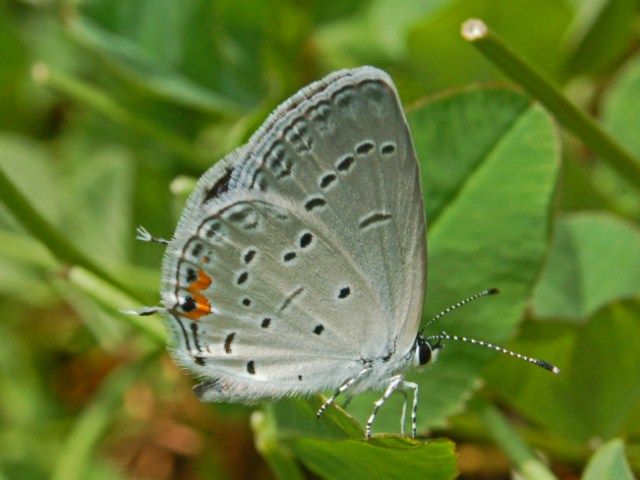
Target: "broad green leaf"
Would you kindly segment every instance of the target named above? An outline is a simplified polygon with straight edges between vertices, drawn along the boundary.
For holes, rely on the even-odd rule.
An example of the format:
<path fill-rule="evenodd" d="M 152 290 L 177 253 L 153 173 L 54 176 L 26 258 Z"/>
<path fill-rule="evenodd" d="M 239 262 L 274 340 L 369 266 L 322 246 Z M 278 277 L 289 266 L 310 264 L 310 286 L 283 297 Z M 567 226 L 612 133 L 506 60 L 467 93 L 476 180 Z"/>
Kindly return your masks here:
<path fill-rule="evenodd" d="M 326 60 L 327 68 L 340 68 L 347 64 L 372 63 L 376 64 L 391 57 L 404 57 L 407 52 L 406 37 L 411 27 L 421 20 L 430 16 L 445 4 L 447 0 L 427 1 L 404 0 L 393 2 L 382 0 L 374 0 L 359 11 L 352 15 L 320 27 L 314 35 L 314 39 Z"/>
<path fill-rule="evenodd" d="M 456 460 L 453 445 L 450 441 L 437 440 L 424 443 L 394 436 L 376 437 L 369 442 L 353 440 L 334 441 L 302 438 L 291 443 L 291 448 L 306 467 L 321 478 L 331 480 L 351 480 L 357 478 L 419 480 L 454 479 L 457 475 Z"/>
<path fill-rule="evenodd" d="M 466 296 L 489 287 L 499 287 L 503 293 L 499 296 L 481 300 L 433 325 L 427 333 L 437 333 L 443 329 L 453 333 L 501 342 L 510 335 L 521 316 L 534 281 L 539 271 L 547 245 L 549 211 L 558 168 L 558 138 L 548 115 L 517 93 L 501 90 L 476 90 L 429 102 L 410 112 L 409 120 L 421 164 L 428 223 L 428 288 L 426 294 L 425 319 Z M 468 345 L 448 344 L 434 365 L 410 375 L 410 379 L 420 384 L 419 427 L 442 425 L 447 416 L 459 410 L 477 382 L 480 368 L 490 355 L 488 351 Z M 398 432 L 402 396 L 396 394 L 381 411 L 373 431 Z M 381 393 L 356 396 L 349 409 L 361 421 L 369 415 L 373 402 Z M 531 367 L 518 363 L 517 367 L 528 372 Z"/>
<path fill-rule="evenodd" d="M 615 137 L 638 158 L 640 158 L 640 136 L 638 132 L 640 128 L 640 57 L 636 56 L 625 68 L 607 92 L 603 106 L 603 120 L 610 133 Z"/>
<path fill-rule="evenodd" d="M 56 265 L 48 253 L 39 245 L 27 238 L 15 218 L 7 211 L 5 206 L 0 201 L 0 227 L 3 231 L 0 237 L 2 248 L 0 254 L 0 291 L 33 305 L 46 305 L 53 301 L 51 289 L 43 281 L 43 270 Z M 27 198 L 53 223 L 58 223 L 60 216 L 58 174 L 54 167 L 53 159 L 42 144 L 26 137 L 0 132 L 0 167 L 13 182 L 21 188 Z"/>
<path fill-rule="evenodd" d="M 572 13 L 566 3 L 555 0 L 520 0 L 516 2 L 509 0 L 456 0 L 414 27 L 408 37 L 408 47 L 412 62 L 413 75 L 422 89 L 435 90 L 477 81 L 503 79 L 498 70 L 473 49 L 460 35 L 460 25 L 469 18 L 481 18 L 516 50 L 532 63 L 548 73 L 553 73 L 560 59 L 559 44 L 571 19 Z M 536 12 L 544 11 L 544 21 L 531 21 Z"/>
<path fill-rule="evenodd" d="M 625 457 L 624 446 L 623 442 L 618 439 L 610 441 L 599 448 L 590 460 L 582 476 L 582 480 L 633 480 L 634 476 Z"/>
<path fill-rule="evenodd" d="M 43 144 L 27 137 L 0 132 L 0 166 L 12 182 L 17 185 L 32 204 L 53 223 L 57 223 L 59 219 L 60 209 L 58 182 L 59 173 L 55 171 L 53 159 Z M 9 227 L 13 229 L 17 228 L 17 222 L 5 211 L 5 207 L 0 206 L 0 222 L 5 228 Z"/>
<path fill-rule="evenodd" d="M 325 399 L 319 395 L 306 400 L 284 399 L 279 401 L 269 408 L 276 424 L 278 429 L 278 438 L 285 440 L 301 436 L 342 440 L 351 438 L 360 439 L 364 437 L 364 432 L 354 419 L 348 415 L 341 409 L 333 408 L 328 409 L 320 419 L 316 419 L 316 413 Z"/>
<path fill-rule="evenodd" d="M 73 197 L 73 202 L 64 202 L 63 226 L 66 231 L 74 233 L 69 237 L 77 246 L 101 264 L 113 267 L 125 261 L 133 235 L 133 228 L 129 209 L 133 196 L 134 170 L 130 151 L 117 146 L 97 146 L 89 142 L 85 144 L 77 138 L 71 138 L 67 144 L 66 157 L 69 161 L 70 175 L 65 176 L 67 193 Z"/>
<path fill-rule="evenodd" d="M 630 421 L 636 414 L 637 406 L 640 401 L 640 325 L 637 321 L 640 311 L 633 302 L 610 305 L 601 310 L 585 323 L 580 325 L 558 322 L 527 322 L 519 339 L 509 346 L 514 349 L 552 361 L 562 370 L 559 376 L 551 377 L 536 371 L 524 376 L 516 363 L 507 359 L 496 361 L 486 376 L 489 386 L 508 399 L 516 409 L 548 430 L 578 444 L 594 438 L 608 439 L 620 434 L 638 431 L 638 426 Z"/>
<path fill-rule="evenodd" d="M 605 213 L 577 213 L 563 216 L 556 223 L 553 244 L 544 270 L 533 294 L 532 305 L 536 315 L 540 317 L 557 317 L 579 321 L 591 315 L 603 306 L 615 300 L 640 294 L 640 231 L 633 225 Z"/>
<path fill-rule="evenodd" d="M 171 69 L 169 65 L 160 61 L 129 39 L 103 30 L 89 20 L 77 18 L 70 26 L 70 31 L 74 39 L 82 45 L 104 58 L 148 91 L 160 97 L 191 108 L 211 113 L 237 113 L 242 109 L 238 104 L 192 81 L 179 72 Z M 165 33 L 160 38 L 168 39 L 172 37 Z M 158 53 L 157 48 L 152 51 Z"/>
<path fill-rule="evenodd" d="M 634 24 L 636 20 L 637 0 L 589 0 L 582 2 L 569 36 L 568 56 L 565 67 L 566 72 L 575 75 L 586 73 L 600 73 L 623 55 L 628 43 L 634 32 Z"/>

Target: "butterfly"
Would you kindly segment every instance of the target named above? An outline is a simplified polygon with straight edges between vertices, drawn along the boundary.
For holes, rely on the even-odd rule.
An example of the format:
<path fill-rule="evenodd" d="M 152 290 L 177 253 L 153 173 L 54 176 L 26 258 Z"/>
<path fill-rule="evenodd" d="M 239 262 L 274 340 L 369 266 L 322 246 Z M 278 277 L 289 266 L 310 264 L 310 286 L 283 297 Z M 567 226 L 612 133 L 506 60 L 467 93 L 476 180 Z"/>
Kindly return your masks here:
<path fill-rule="evenodd" d="M 161 286 L 162 309 L 146 308 L 141 315 L 162 311 L 172 332 L 171 351 L 175 361 L 204 380 L 193 389 L 204 402 L 248 402 L 334 391 L 317 412 L 318 418 L 346 391 L 351 395 L 370 390 L 383 390 L 365 426 L 366 438 L 370 438 L 375 415 L 396 389 L 405 393 L 400 426 L 404 435 L 408 392 L 412 393 L 411 434 L 415 438 L 419 385 L 406 380 L 403 373 L 408 367 L 425 365 L 435 360 L 443 341 L 464 341 L 492 348 L 558 373 L 557 366 L 482 341 L 443 333 L 424 337 L 419 331 L 427 270 L 425 211 L 417 156 L 396 88 L 386 72 L 369 66 L 335 72 L 303 88 L 277 108 L 245 145 L 227 155 L 200 178 L 183 211 L 172 240 L 156 239 L 140 228 L 138 238 L 166 243 Z M 466 299 L 437 315 L 432 321 L 474 299 L 498 292 L 491 288 Z"/>

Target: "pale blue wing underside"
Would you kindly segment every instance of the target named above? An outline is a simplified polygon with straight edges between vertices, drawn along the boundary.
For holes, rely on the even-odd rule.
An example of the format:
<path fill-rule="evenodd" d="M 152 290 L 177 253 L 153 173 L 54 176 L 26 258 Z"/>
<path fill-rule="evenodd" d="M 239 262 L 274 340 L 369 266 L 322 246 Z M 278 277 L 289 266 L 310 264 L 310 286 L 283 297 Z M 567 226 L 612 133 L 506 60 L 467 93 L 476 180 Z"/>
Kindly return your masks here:
<path fill-rule="evenodd" d="M 211 380 L 199 392 L 205 399 L 237 401 L 319 391 L 337 386 L 358 373 L 363 361 L 384 358 L 390 372 L 399 367 L 415 341 L 421 311 L 425 280 L 425 222 L 418 166 L 408 128 L 393 83 L 383 71 L 367 67 L 335 73 L 303 89 L 277 109 L 246 145 L 236 150 L 203 175 L 182 216 L 163 263 L 162 299 L 174 333 L 173 352 L 182 365 Z"/>

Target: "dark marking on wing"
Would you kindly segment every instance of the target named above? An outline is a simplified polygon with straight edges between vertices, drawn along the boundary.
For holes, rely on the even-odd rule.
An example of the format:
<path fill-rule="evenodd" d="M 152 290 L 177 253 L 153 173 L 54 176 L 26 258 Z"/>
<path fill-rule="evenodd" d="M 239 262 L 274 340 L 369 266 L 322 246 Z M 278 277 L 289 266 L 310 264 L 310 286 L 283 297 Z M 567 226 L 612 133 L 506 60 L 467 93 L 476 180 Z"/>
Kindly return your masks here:
<path fill-rule="evenodd" d="M 381 146 L 380 152 L 385 155 L 390 155 L 394 153 L 396 149 L 395 143 L 391 142 L 387 142 Z"/>
<path fill-rule="evenodd" d="M 255 374 L 255 362 L 252 360 L 247 363 L 247 370 L 249 374 Z"/>
<path fill-rule="evenodd" d="M 300 295 L 304 290 L 304 288 L 302 287 L 298 287 L 293 293 L 289 295 L 289 297 L 285 299 L 279 310 L 282 311 L 286 309 L 296 297 Z"/>
<path fill-rule="evenodd" d="M 243 259 L 245 264 L 249 264 L 253 259 L 255 257 L 256 251 L 254 250 L 248 250 L 244 255 Z"/>
<path fill-rule="evenodd" d="M 217 180 L 215 184 L 205 191 L 204 197 L 201 203 L 203 204 L 214 198 L 215 198 L 228 191 L 229 187 L 229 183 L 232 175 L 233 167 L 228 167 L 226 170 L 224 175 Z"/>
<path fill-rule="evenodd" d="M 337 178 L 337 176 L 333 173 L 327 173 L 321 178 L 320 183 L 320 188 L 324 189 L 330 186 Z"/>
<path fill-rule="evenodd" d="M 243 272 L 241 272 L 237 279 L 237 284 L 240 285 L 244 284 L 247 281 L 249 273 L 245 271 Z"/>
<path fill-rule="evenodd" d="M 392 216 L 386 212 L 376 211 L 369 214 L 359 222 L 359 227 L 362 229 L 366 228 L 371 225 L 378 223 L 384 222 L 392 218 Z"/>
<path fill-rule="evenodd" d="M 338 298 L 343 299 L 350 295 L 351 291 L 349 286 L 341 288 L 338 294 Z"/>
<path fill-rule="evenodd" d="M 228 354 L 232 354 L 231 345 L 236 334 L 235 332 L 232 333 L 228 334 L 225 340 L 224 345 L 224 351 Z"/>
<path fill-rule="evenodd" d="M 186 273 L 186 279 L 188 283 L 191 283 L 197 280 L 197 275 L 196 271 L 192 268 L 188 268 Z"/>
<path fill-rule="evenodd" d="M 195 322 L 191 322 L 190 326 L 192 331 L 194 342 L 195 347 L 200 353 L 202 350 L 198 341 L 198 324 Z"/>
<path fill-rule="evenodd" d="M 347 155 L 338 161 L 336 168 L 341 172 L 347 172 L 351 167 L 355 160 L 354 156 L 352 155 Z"/>
<path fill-rule="evenodd" d="M 301 248 L 305 248 L 309 246 L 311 243 L 313 239 L 313 235 L 309 232 L 305 232 L 300 238 L 299 243 Z"/>
<path fill-rule="evenodd" d="M 197 305 L 194 299 L 190 296 L 186 296 L 180 306 L 184 312 L 190 312 L 194 310 L 197 306 Z"/>
<path fill-rule="evenodd" d="M 370 141 L 366 141 L 361 143 L 356 147 L 356 153 L 360 155 L 365 155 L 371 152 L 374 148 L 374 143 Z"/>
<path fill-rule="evenodd" d="M 310 211 L 316 208 L 326 205 L 326 200 L 320 197 L 314 197 L 306 202 L 305 205 L 305 210 Z"/>

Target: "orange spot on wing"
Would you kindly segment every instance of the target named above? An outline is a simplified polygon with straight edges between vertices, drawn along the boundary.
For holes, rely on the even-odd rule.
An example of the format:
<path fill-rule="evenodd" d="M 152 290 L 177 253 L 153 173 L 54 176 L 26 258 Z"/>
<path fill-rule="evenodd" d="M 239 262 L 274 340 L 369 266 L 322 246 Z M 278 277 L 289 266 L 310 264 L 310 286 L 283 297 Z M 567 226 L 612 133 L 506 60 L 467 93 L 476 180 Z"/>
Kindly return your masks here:
<path fill-rule="evenodd" d="M 212 278 L 207 275 L 203 269 L 199 269 L 197 279 L 188 285 L 188 290 L 193 293 L 198 292 L 207 288 L 212 284 Z"/>
<path fill-rule="evenodd" d="M 205 296 L 200 293 L 193 293 L 192 296 L 196 303 L 196 308 L 190 312 L 182 313 L 182 315 L 190 319 L 195 320 L 199 320 L 203 316 L 211 313 L 211 306 L 208 300 Z"/>
<path fill-rule="evenodd" d="M 212 284 L 213 280 L 203 269 L 199 269 L 197 279 L 190 283 L 187 288 L 196 304 L 196 308 L 189 312 L 183 312 L 182 315 L 193 320 L 197 320 L 201 317 L 210 313 L 212 309 L 208 299 L 202 292 Z"/>

